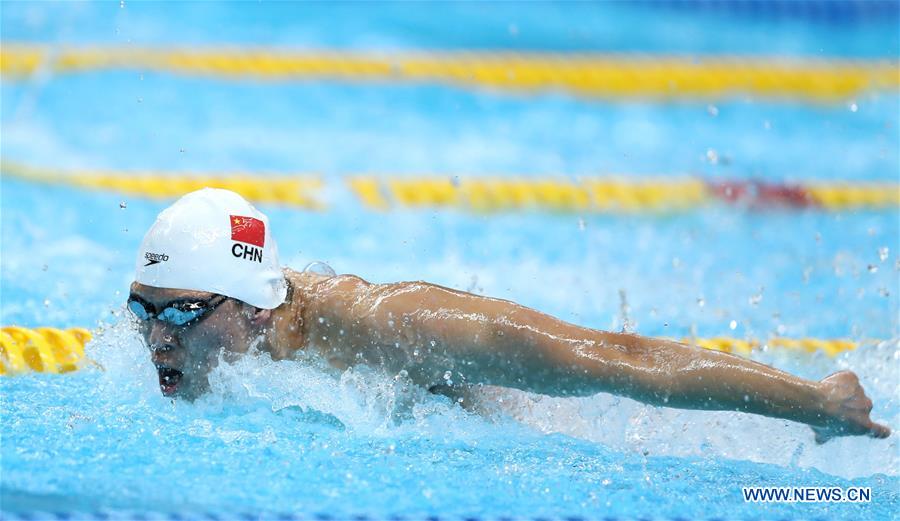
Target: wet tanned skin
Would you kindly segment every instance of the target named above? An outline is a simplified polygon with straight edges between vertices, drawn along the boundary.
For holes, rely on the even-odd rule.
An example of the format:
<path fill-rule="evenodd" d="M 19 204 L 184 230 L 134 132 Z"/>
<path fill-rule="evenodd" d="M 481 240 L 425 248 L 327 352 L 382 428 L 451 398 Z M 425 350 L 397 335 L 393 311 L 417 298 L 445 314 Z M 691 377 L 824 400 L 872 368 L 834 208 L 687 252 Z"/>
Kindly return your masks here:
<path fill-rule="evenodd" d="M 338 369 L 364 363 L 392 372 L 406 371 L 412 381 L 427 388 L 454 387 L 461 391 L 477 383 L 502 386 L 555 396 L 583 396 L 603 392 L 627 396 L 649 404 L 690 409 L 743 411 L 810 424 L 819 443 L 840 435 L 866 435 L 882 438 L 890 435 L 890 429 L 868 418 L 872 405 L 853 373 L 845 370 L 816 383 L 740 357 L 665 340 L 597 330 L 574 325 L 506 300 L 484 297 L 423 282 L 371 284 L 353 275 L 329 277 L 285 270 L 293 288 L 290 300 L 275 310 L 259 310 L 235 301 L 226 302 L 193 331 L 182 332 L 174 349 L 152 356 L 185 366 L 186 396 L 203 389 L 211 350 L 223 348 L 230 353 L 245 353 L 255 337 L 260 350 L 271 353 L 274 358 L 286 358 L 301 348 L 319 353 Z M 155 305 L 182 296 L 187 292 L 134 285 L 132 289 Z M 145 325 L 144 334 L 149 346 L 158 346 L 166 331 L 148 331 Z M 210 294 L 192 292 L 205 299 Z"/>

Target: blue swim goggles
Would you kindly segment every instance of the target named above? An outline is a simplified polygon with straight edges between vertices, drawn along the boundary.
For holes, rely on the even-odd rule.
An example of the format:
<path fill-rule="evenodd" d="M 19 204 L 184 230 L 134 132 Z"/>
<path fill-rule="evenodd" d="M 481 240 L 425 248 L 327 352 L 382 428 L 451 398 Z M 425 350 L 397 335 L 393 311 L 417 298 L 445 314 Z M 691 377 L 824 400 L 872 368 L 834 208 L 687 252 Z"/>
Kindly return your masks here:
<path fill-rule="evenodd" d="M 127 302 L 128 309 L 141 321 L 148 321 L 153 318 L 177 326 L 187 326 L 198 322 L 213 311 L 229 297 L 222 295 L 216 295 L 205 301 L 200 301 L 187 299 L 174 301 L 165 306 L 161 311 L 157 311 L 153 305 L 136 295 L 131 294 Z"/>

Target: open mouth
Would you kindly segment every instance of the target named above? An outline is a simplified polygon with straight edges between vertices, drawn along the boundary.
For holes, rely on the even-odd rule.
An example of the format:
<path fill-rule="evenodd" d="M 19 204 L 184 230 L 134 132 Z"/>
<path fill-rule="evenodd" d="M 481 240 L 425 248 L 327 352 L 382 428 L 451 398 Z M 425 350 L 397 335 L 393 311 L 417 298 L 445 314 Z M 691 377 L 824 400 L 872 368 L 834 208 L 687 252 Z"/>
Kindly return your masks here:
<path fill-rule="evenodd" d="M 158 373 L 159 383 L 161 391 L 164 395 L 169 396 L 175 393 L 184 373 L 180 371 L 169 367 L 156 365 Z"/>

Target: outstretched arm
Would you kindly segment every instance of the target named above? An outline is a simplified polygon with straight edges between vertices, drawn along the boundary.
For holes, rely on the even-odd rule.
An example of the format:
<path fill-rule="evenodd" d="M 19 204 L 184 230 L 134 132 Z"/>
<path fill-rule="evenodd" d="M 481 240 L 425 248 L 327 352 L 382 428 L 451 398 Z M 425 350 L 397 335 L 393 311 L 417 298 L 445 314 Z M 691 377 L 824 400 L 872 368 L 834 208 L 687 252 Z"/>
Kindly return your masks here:
<path fill-rule="evenodd" d="M 504 386 L 555 396 L 587 395 L 604 392 L 627 396 L 645 403 L 688 409 L 733 410 L 787 419 L 812 426 L 820 442 L 837 435 L 862 434 L 886 438 L 891 430 L 868 419 L 872 404 L 864 394 L 853 372 L 841 372 L 816 383 L 743 358 L 666 340 L 603 331 L 577 326 L 509 301 L 488 298 L 420 282 L 374 285 L 353 277 L 341 283 L 353 298 L 345 298 L 347 318 L 359 325 L 361 338 L 377 339 L 377 343 L 395 347 L 408 355 L 414 349 L 418 356 L 407 356 L 411 375 L 425 385 L 445 384 L 448 370 L 452 380 Z"/>

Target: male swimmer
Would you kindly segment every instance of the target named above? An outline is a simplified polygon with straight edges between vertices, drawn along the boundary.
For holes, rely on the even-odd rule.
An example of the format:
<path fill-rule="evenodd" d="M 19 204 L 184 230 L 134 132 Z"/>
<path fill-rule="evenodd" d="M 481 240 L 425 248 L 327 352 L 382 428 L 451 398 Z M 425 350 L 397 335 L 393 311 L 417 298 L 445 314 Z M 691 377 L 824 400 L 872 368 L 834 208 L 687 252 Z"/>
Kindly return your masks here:
<path fill-rule="evenodd" d="M 452 375 L 450 387 L 459 389 L 480 384 L 509 387 L 554 396 L 583 396 L 601 392 L 623 395 L 648 404 L 688 409 L 742 411 L 809 424 L 820 443 L 838 435 L 890 436 L 890 429 L 869 419 L 872 404 L 852 371 L 840 371 L 816 383 L 753 361 L 668 340 L 602 331 L 574 325 L 509 301 L 485 297 L 422 282 L 371 284 L 356 276 L 299 272 L 281 268 L 267 218 L 236 193 L 218 189 L 203 189 L 186 195 L 161 213 L 142 241 L 128 303 L 157 368 L 162 394 L 194 399 L 208 389 L 208 374 L 222 352 L 226 359 L 256 349 L 279 361 L 303 350 L 317 353 L 340 369 L 364 363 L 395 373 L 404 369 L 413 382 L 428 389 L 448 387 L 447 373 Z"/>

